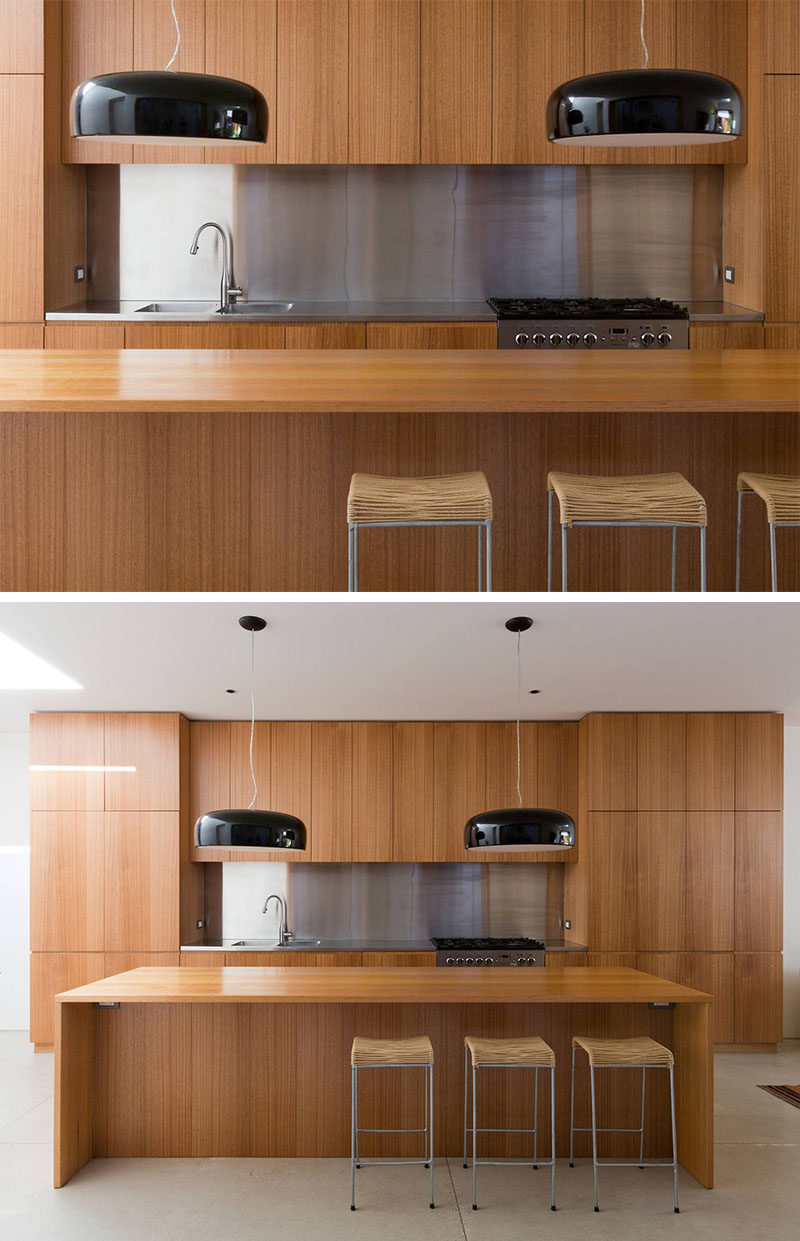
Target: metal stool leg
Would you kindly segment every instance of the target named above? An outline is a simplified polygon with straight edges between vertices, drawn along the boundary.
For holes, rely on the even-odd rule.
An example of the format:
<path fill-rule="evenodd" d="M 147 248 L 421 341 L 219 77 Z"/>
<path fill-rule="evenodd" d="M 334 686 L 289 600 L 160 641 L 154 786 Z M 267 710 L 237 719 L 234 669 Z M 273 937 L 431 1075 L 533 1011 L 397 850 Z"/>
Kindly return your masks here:
<path fill-rule="evenodd" d="M 575 1054 L 576 1050 L 573 1046 L 572 1051 L 571 1084 L 570 1121 L 570 1149 L 569 1166 L 574 1168 L 574 1105 L 575 1083 Z"/>
<path fill-rule="evenodd" d="M 358 527 L 354 524 L 353 531 L 353 591 L 357 593 L 359 589 L 358 574 Z"/>
<path fill-rule="evenodd" d="M 479 523 L 477 527 L 477 560 L 478 592 L 483 592 L 483 559 L 482 536 L 482 527 Z"/>
<path fill-rule="evenodd" d="M 353 588 L 352 572 L 353 568 L 353 528 L 351 523 L 348 524 L 348 592 L 352 592 Z"/>
<path fill-rule="evenodd" d="M 430 1209 L 434 1209 L 434 1117 L 433 1113 L 434 1109 L 433 1080 L 433 1064 L 429 1068 L 429 1095 L 430 1099 L 429 1108 L 429 1154 L 430 1176 Z"/>
<path fill-rule="evenodd" d="M 547 591 L 552 592 L 553 562 L 553 553 L 552 549 L 553 531 L 553 492 L 548 490 L 548 533 L 547 556 Z"/>
<path fill-rule="evenodd" d="M 492 520 L 486 522 L 486 592 L 490 593 L 492 589 L 492 566 L 491 549 L 492 527 Z"/>
<path fill-rule="evenodd" d="M 596 1110 L 595 1087 L 595 1079 L 594 1066 L 590 1064 L 591 1102 L 592 1127 L 593 1171 L 594 1199 L 594 1211 L 599 1212 L 598 1195 L 598 1178 L 597 1145 Z"/>
<path fill-rule="evenodd" d="M 468 1108 L 468 1048 L 465 1046 L 464 1063 L 464 1124 L 463 1147 L 463 1168 L 468 1168 L 467 1155 Z"/>
<path fill-rule="evenodd" d="M 555 1068 L 551 1066 L 550 1073 L 551 1117 L 551 1159 L 552 1163 L 551 1172 L 551 1210 L 556 1211 L 555 1188 L 556 1165 L 555 1124 Z"/>
<path fill-rule="evenodd" d="M 741 548 L 742 526 L 742 514 L 743 492 L 739 492 L 737 502 L 737 533 L 736 556 L 736 584 L 735 588 L 738 593 L 741 588 Z"/>
<path fill-rule="evenodd" d="M 476 1140 L 477 1129 L 476 1108 L 476 1068 L 473 1062 L 472 1071 L 472 1118 L 473 1122 L 472 1131 L 473 1143 L 472 1141 L 473 1153 L 473 1198 L 472 1207 L 473 1211 L 477 1211 L 477 1202 L 476 1198 L 477 1186 Z"/>
<path fill-rule="evenodd" d="M 357 1117 L 357 1069 L 354 1065 L 351 1072 L 351 1204 L 350 1209 L 355 1212 L 355 1184 Z"/>
<path fill-rule="evenodd" d="M 707 587 L 706 583 L 707 579 L 706 562 L 706 542 L 707 528 L 704 526 L 700 528 L 700 548 L 701 570 L 701 592 L 706 592 Z"/>
<path fill-rule="evenodd" d="M 673 525 L 672 532 L 672 553 L 671 576 L 671 590 L 674 594 L 676 590 L 677 558 L 677 527 Z"/>
<path fill-rule="evenodd" d="M 640 1169 L 643 1169 L 644 1126 L 645 1122 L 645 1093 L 646 1069 L 643 1065 L 642 1070 L 642 1091 L 641 1114 L 640 1139 Z"/>
<path fill-rule="evenodd" d="M 534 1070 L 535 1076 L 534 1099 L 534 1142 L 533 1165 L 535 1171 L 538 1167 L 537 1160 L 538 1138 L 538 1099 L 539 1089 L 538 1066 Z"/>
<path fill-rule="evenodd" d="M 562 523 L 562 592 L 567 592 L 567 582 L 568 575 L 567 570 L 567 525 Z"/>
<path fill-rule="evenodd" d="M 678 1187 L 678 1174 L 677 1149 L 675 1099 L 674 1084 L 674 1066 L 670 1065 L 669 1071 L 670 1080 L 671 1118 L 672 1135 L 673 1159 L 674 1203 L 674 1212 L 679 1214 Z"/>
<path fill-rule="evenodd" d="M 775 523 L 769 523 L 770 537 L 771 584 L 771 589 L 773 593 L 778 591 L 777 574 L 776 542 Z"/>

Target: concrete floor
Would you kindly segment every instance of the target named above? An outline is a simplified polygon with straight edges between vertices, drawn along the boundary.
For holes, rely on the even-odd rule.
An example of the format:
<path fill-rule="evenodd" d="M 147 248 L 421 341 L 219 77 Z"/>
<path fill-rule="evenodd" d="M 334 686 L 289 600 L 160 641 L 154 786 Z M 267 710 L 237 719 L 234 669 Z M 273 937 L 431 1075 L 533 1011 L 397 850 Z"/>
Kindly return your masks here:
<path fill-rule="evenodd" d="M 427 1209 L 427 1175 L 421 1167 L 369 1169 L 357 1178 L 359 1211 L 349 1212 L 349 1165 L 341 1160 L 94 1160 L 62 1190 L 52 1190 L 52 1056 L 34 1056 L 23 1032 L 0 1033 L 0 1239 L 11 1241 L 179 1241 L 230 1236 L 237 1241 L 376 1241 L 513 1241 L 531 1235 L 580 1241 L 584 1238 L 638 1241 L 677 1237 L 731 1241 L 797 1241 L 800 1212 L 800 1111 L 756 1088 L 757 1083 L 800 1083 L 800 1041 L 785 1042 L 777 1056 L 718 1055 L 716 1063 L 717 1188 L 707 1192 L 685 1173 L 680 1173 L 681 1215 L 672 1214 L 670 1170 L 610 1169 L 600 1176 L 601 1212 L 591 1210 L 591 1165 L 558 1163 L 558 1212 L 549 1212 L 549 1172 L 488 1167 L 479 1170 L 479 1212 L 471 1212 L 471 1175 L 458 1160 L 438 1160 L 436 1166 L 437 1210 Z"/>

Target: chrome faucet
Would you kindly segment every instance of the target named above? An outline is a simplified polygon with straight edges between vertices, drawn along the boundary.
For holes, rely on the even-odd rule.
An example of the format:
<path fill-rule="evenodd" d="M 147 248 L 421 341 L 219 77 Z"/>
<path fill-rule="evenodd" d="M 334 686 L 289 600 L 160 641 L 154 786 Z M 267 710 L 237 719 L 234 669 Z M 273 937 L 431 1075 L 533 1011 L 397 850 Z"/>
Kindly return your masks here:
<path fill-rule="evenodd" d="M 236 287 L 233 266 L 233 244 L 232 239 L 228 233 L 218 222 L 208 221 L 200 225 L 196 231 L 191 244 L 189 253 L 194 256 L 198 252 L 200 236 L 204 230 L 209 228 L 216 229 L 222 238 L 223 254 L 223 262 L 220 287 L 220 313 L 224 314 L 229 312 L 231 307 L 243 291 L 240 287 Z"/>
<path fill-rule="evenodd" d="M 279 930 L 278 942 L 279 946 L 285 946 L 290 939 L 294 938 L 293 933 L 289 930 L 287 920 L 287 908 L 285 898 L 277 894 L 271 894 L 266 899 L 262 909 L 262 913 L 266 914 L 270 901 L 274 899 L 278 902 L 281 920 Z"/>

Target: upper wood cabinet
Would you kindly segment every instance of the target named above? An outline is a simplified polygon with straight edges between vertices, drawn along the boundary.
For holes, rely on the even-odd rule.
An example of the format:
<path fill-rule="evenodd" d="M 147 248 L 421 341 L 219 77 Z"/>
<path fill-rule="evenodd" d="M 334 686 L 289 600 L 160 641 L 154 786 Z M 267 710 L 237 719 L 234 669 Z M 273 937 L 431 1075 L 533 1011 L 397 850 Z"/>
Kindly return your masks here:
<path fill-rule="evenodd" d="M 765 74 L 776 75 L 800 74 L 800 3 L 796 0 L 757 0 L 749 6 L 749 36 L 755 47 L 760 67 Z"/>
<path fill-rule="evenodd" d="M 747 80 L 748 74 L 747 49 L 748 0 L 677 0 L 676 51 L 676 66 L 687 70 L 705 72 L 726 77 L 738 87 L 745 100 L 745 127 L 747 123 Z M 734 142 L 719 144 L 703 144 L 677 148 L 677 162 L 685 164 L 727 163 L 742 164 L 747 162 L 747 137 L 743 136 Z"/>
<path fill-rule="evenodd" d="M 277 7 L 276 0 L 205 0 L 205 72 L 244 81 L 257 87 L 266 98 L 268 113 L 267 141 L 265 145 L 245 145 L 237 148 L 235 143 L 228 144 L 233 148 L 205 147 L 205 163 L 274 163 L 276 158 L 276 91 Z"/>
<path fill-rule="evenodd" d="M 105 855 L 104 947 L 111 952 L 144 951 L 178 951 L 180 944 L 179 895 L 179 817 L 178 813 L 129 812 L 104 815 Z"/>
<path fill-rule="evenodd" d="M 134 0 L 133 68 L 137 71 L 163 70 L 173 55 L 176 39 L 176 32 L 169 5 L 160 0 Z M 181 30 L 180 45 L 174 67 L 179 72 L 203 73 L 205 69 L 205 0 L 175 0 L 175 9 Z M 174 146 L 152 145 L 137 143 L 134 149 L 134 162 L 139 163 L 204 163 L 206 147 L 179 145 Z"/>
<path fill-rule="evenodd" d="M 103 714 L 57 713 L 34 713 L 30 718 L 30 806 L 32 811 L 102 811 L 104 807 L 104 718 Z M 57 769 L 41 771 L 33 769 L 41 766 Z"/>
<path fill-rule="evenodd" d="M 105 810 L 110 811 L 178 811 L 180 807 L 180 727 L 178 714 L 119 713 L 105 715 L 105 762 L 107 767 L 134 767 L 133 771 L 105 770 Z"/>
<path fill-rule="evenodd" d="M 478 164 L 492 162 L 492 0 L 430 0 L 422 3 L 420 28 L 421 122 L 420 158 L 422 163 L 441 164 Z"/>
<path fill-rule="evenodd" d="M 736 766 L 735 771 L 735 810 L 740 811 L 783 810 L 783 716 L 778 714 L 749 713 L 735 715 Z"/>
<path fill-rule="evenodd" d="M 270 785 L 270 808 L 291 814 L 299 818 L 310 827 L 308 844 L 313 854 L 312 801 L 311 779 L 312 727 L 309 722 L 284 721 L 271 723 L 272 753 Z M 293 860 L 302 860 L 296 853 Z"/>
<path fill-rule="evenodd" d="M 89 142 L 72 137 L 69 104 L 75 88 L 83 81 L 95 75 L 133 70 L 134 59 L 134 0 L 63 0 L 62 13 L 62 161 L 70 163 L 132 163 L 134 157 L 132 144 L 93 141 Z"/>
<path fill-rule="evenodd" d="M 353 791 L 352 777 L 353 757 L 353 725 L 348 721 L 314 722 L 311 727 L 311 816 L 313 827 L 312 837 L 311 862 L 351 862 L 353 853 L 353 828 L 352 813 Z"/>
<path fill-rule="evenodd" d="M 764 309 L 768 318 L 780 322 L 795 322 L 800 320 L 800 216 L 796 188 L 800 179 L 800 144 L 790 125 L 770 124 L 768 134 L 770 157 L 766 162 L 764 194 L 767 205 L 764 287 Z M 766 76 L 764 80 L 764 113 L 767 118 L 797 115 L 800 104 L 800 73 L 793 75 Z"/>
<path fill-rule="evenodd" d="M 661 713 L 648 713 L 638 715 L 637 744 L 637 806 L 640 811 L 679 811 L 685 809 L 686 763 L 686 716 L 681 714 Z"/>
<path fill-rule="evenodd" d="M 582 802 L 588 810 L 607 810 L 632 811 L 637 808 L 637 749 L 638 731 L 636 714 L 615 713 L 587 715 L 579 724 L 579 762 Z"/>
<path fill-rule="evenodd" d="M 393 831 L 393 724 L 386 722 L 357 722 L 352 723 L 352 861 L 357 862 L 391 861 L 393 857 L 392 841 Z"/>
<path fill-rule="evenodd" d="M 43 190 L 43 83 L 42 77 L 30 75 L 0 75 L 0 113 L 4 120 L 0 132 L 0 218 L 0 321 L 20 323 L 41 321 L 43 317 L 43 269 L 44 239 L 41 210 L 37 205 L 41 202 Z"/>
<path fill-rule="evenodd" d="M 689 713 L 686 718 L 686 810 L 691 811 L 732 811 L 734 807 L 735 720 L 734 714 L 710 713 Z"/>
<path fill-rule="evenodd" d="M 732 951 L 734 946 L 734 815 L 730 811 L 718 812 L 689 812 L 686 816 L 686 948 L 690 950 L 706 950 L 712 952 Z"/>
<path fill-rule="evenodd" d="M 278 0 L 277 35 L 277 163 L 344 163 L 348 162 L 349 36 L 349 0 Z"/>
<path fill-rule="evenodd" d="M 420 0 L 369 0 L 350 5 L 349 24 L 349 162 L 356 164 L 392 163 L 413 165 L 420 159 Z"/>
<path fill-rule="evenodd" d="M 43 22 L 44 0 L 0 0 L 0 74 L 40 74 L 44 71 Z"/>
<path fill-rule="evenodd" d="M 434 761 L 433 724 L 429 722 L 398 722 L 393 725 L 393 843 L 392 860 L 397 861 L 416 861 L 425 856 L 431 856 L 434 806 Z"/>
<path fill-rule="evenodd" d="M 562 853 L 502 853 L 492 856 L 491 861 L 518 862 L 572 862 L 578 859 L 581 843 L 581 825 L 579 819 L 577 789 L 578 777 L 577 760 L 578 722 L 523 721 L 520 726 L 520 789 L 524 805 L 547 807 L 567 812 L 578 825 L 578 841 L 576 849 Z M 518 805 L 516 752 L 516 723 L 491 721 L 486 723 L 485 766 L 486 772 L 485 809 L 512 807 Z M 472 860 L 488 860 L 476 857 Z"/>
<path fill-rule="evenodd" d="M 261 809 L 283 809 L 273 801 L 272 780 L 272 761 L 273 725 L 268 721 L 256 721 L 253 733 L 253 772 L 250 767 L 250 723 L 246 721 L 232 721 L 230 725 L 230 751 L 228 759 L 230 778 L 229 800 L 223 804 L 232 807 L 247 807 L 256 793 L 255 807 Z M 252 787 L 254 774 L 256 787 Z M 206 805 L 205 810 L 211 809 L 211 805 Z M 224 803 L 216 803 L 217 808 Z"/>
<path fill-rule="evenodd" d="M 464 827 L 469 818 L 486 808 L 485 750 L 486 744 L 486 725 L 482 722 L 436 722 L 433 727 L 434 754 L 433 763 L 434 788 L 433 818 L 427 829 L 433 836 L 433 850 L 426 855 L 439 862 L 464 862 L 476 859 L 473 852 L 467 852 L 464 843 Z"/>
<path fill-rule="evenodd" d="M 86 811 L 49 813 L 33 811 L 31 818 L 31 951 L 65 952 L 102 950 L 104 943 L 104 814 Z"/>
<path fill-rule="evenodd" d="M 686 829 L 685 815 L 679 812 L 639 813 L 637 819 L 637 879 L 638 897 L 637 948 L 644 950 L 682 950 L 685 946 Z"/>

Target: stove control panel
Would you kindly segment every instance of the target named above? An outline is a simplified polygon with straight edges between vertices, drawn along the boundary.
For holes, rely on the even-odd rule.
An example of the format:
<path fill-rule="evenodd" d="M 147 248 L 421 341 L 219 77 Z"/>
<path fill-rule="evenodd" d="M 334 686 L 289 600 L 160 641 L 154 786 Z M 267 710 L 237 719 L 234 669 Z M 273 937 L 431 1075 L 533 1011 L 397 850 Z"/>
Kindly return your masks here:
<path fill-rule="evenodd" d="M 465 950 L 458 952 L 443 950 L 437 951 L 437 966 L 456 967 L 485 967 L 489 966 L 520 967 L 543 967 L 545 963 L 545 950 L 512 949 L 508 950 L 475 951 Z"/>
<path fill-rule="evenodd" d="M 564 320 L 520 320 L 500 319 L 498 323 L 498 348 L 513 348 L 549 351 L 555 349 L 565 352 L 587 349 L 639 349 L 657 351 L 664 349 L 689 349 L 689 325 L 686 319 L 640 321 L 632 319 Z"/>

